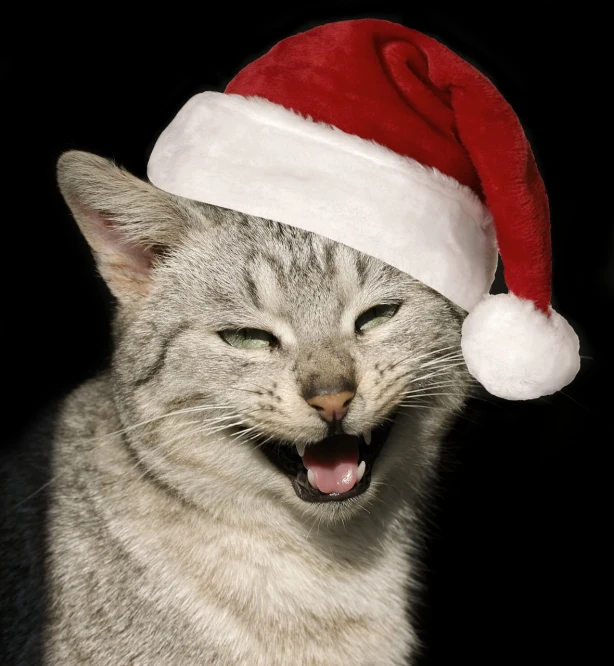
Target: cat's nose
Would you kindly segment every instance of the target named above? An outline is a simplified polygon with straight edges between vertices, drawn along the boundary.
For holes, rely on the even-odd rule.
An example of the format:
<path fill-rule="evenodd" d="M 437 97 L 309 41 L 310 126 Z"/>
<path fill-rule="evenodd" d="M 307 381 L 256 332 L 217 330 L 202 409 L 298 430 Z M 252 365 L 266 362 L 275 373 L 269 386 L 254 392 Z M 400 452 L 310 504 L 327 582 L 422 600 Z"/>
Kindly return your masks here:
<path fill-rule="evenodd" d="M 306 402 L 318 412 L 321 418 L 328 422 L 339 421 L 344 418 L 348 410 L 350 404 L 355 395 L 353 391 L 342 391 L 336 393 L 319 395 L 315 395 L 309 398 L 306 398 Z"/>

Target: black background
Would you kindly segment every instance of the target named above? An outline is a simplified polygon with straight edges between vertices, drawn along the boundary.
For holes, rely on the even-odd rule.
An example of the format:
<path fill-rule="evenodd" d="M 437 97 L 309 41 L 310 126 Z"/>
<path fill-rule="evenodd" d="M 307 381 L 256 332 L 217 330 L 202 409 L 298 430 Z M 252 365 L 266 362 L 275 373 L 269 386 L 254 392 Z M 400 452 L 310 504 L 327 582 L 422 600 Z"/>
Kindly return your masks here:
<path fill-rule="evenodd" d="M 612 392 L 605 366 L 612 335 L 606 324 L 612 314 L 612 224 L 606 210 L 588 213 L 589 207 L 605 197 L 594 189 L 595 167 L 589 155 L 602 102 L 585 78 L 593 68 L 594 26 L 599 20 L 586 11 L 562 12 L 560 3 L 540 2 L 479 6 L 378 2 L 335 2 L 288 9 L 273 5 L 214 7 L 195 39 L 190 29 L 203 18 L 184 14 L 185 40 L 179 27 L 141 39 L 111 29 L 102 37 L 91 38 L 85 24 L 43 40 L 31 38 L 2 56 L 4 194 L 2 219 L 3 323 L 5 361 L 3 407 L 5 437 L 13 440 L 41 407 L 95 373 L 109 359 L 111 299 L 55 185 L 54 164 L 61 151 L 76 148 L 111 157 L 142 178 L 155 138 L 191 94 L 208 89 L 221 90 L 240 68 L 286 36 L 327 21 L 370 16 L 396 21 L 437 37 L 488 75 L 514 107 L 529 136 L 550 197 L 554 262 L 554 307 L 572 323 L 581 338 L 582 370 L 573 384 L 554 396 L 527 403 L 511 403 L 495 399 L 475 400 L 450 436 L 427 528 L 423 602 L 419 609 L 420 633 L 427 647 L 420 664 L 606 664 L 602 643 L 612 618 L 611 484 L 609 414 Z"/>

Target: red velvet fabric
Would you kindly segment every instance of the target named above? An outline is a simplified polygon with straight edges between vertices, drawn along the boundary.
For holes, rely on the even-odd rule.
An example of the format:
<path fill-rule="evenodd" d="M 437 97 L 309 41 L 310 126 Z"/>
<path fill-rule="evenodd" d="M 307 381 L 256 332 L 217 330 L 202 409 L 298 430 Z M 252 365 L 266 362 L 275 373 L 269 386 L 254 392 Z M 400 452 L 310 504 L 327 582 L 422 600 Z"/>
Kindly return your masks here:
<path fill-rule="evenodd" d="M 547 196 L 530 147 L 515 113 L 490 81 L 472 66 L 434 39 L 403 26 L 382 20 L 362 19 L 327 24 L 281 41 L 269 52 L 243 69 L 228 85 L 225 92 L 247 96 L 257 96 L 365 139 L 369 139 L 436 169 L 473 189 L 484 201 L 494 217 L 496 234 L 508 289 L 520 297 L 530 299 L 543 311 L 547 311 L 551 293 L 551 259 L 549 213 Z"/>

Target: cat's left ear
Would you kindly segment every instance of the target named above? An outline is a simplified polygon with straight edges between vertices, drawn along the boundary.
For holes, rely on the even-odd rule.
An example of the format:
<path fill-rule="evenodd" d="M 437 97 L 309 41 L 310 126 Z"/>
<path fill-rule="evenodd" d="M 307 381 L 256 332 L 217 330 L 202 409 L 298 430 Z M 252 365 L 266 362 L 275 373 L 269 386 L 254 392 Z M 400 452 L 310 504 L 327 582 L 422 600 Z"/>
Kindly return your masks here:
<path fill-rule="evenodd" d="M 151 268 L 164 249 L 173 246 L 184 231 L 187 224 L 198 217 L 190 202 L 165 192 L 137 178 L 107 159 L 82 151 L 68 151 L 58 159 L 57 170 L 59 187 L 81 230 L 93 251 L 99 271 L 114 295 L 123 303 L 133 303 L 147 293 L 151 286 Z"/>

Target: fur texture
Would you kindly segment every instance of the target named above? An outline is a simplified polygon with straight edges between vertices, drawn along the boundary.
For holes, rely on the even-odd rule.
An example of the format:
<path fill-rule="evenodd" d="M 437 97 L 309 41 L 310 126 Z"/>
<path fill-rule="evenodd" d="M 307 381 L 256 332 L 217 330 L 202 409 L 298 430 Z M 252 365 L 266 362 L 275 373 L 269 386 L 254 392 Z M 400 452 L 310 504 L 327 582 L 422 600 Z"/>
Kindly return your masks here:
<path fill-rule="evenodd" d="M 99 268 L 118 301 L 114 328 L 116 347 L 110 370 L 76 390 L 63 405 L 54 434 L 53 476 L 49 488 L 46 567 L 48 604 L 43 643 L 46 665 L 102 664 L 253 666 L 397 666 L 411 663 L 417 648 L 411 617 L 417 506 L 437 458 L 440 438 L 462 403 L 471 383 L 459 347 L 463 312 L 426 286 L 390 266 L 307 231 L 174 197 L 138 180 L 100 157 L 74 152 L 62 156 L 58 170 L 60 187 L 93 251 Z M 308 444 L 326 437 L 327 426 L 303 397 L 306 386 L 330 386 L 349 372 L 356 378 L 357 391 L 343 424 L 349 434 L 359 434 L 396 414 L 393 429 L 374 467 L 371 486 L 364 494 L 341 503 L 311 504 L 298 499 L 288 479 L 259 450 L 255 436 Z M 280 342 L 275 349 L 238 349 L 221 340 L 218 330 L 248 326 L 272 332 Z M 378 303 L 400 303 L 392 319 L 358 336 L 354 324 L 359 315 Z"/>

